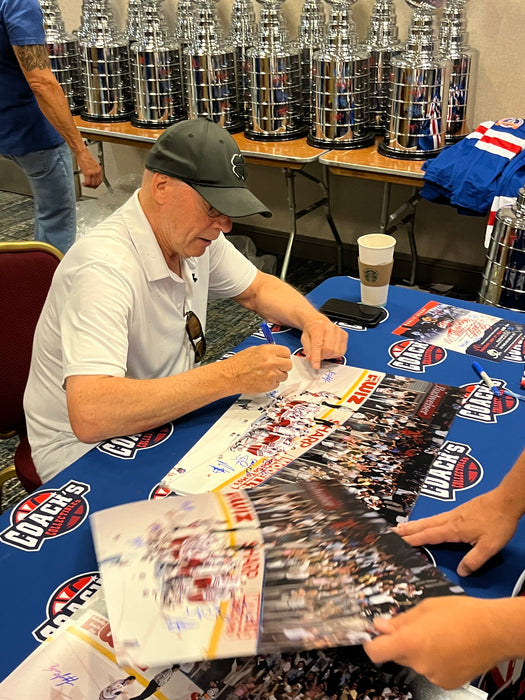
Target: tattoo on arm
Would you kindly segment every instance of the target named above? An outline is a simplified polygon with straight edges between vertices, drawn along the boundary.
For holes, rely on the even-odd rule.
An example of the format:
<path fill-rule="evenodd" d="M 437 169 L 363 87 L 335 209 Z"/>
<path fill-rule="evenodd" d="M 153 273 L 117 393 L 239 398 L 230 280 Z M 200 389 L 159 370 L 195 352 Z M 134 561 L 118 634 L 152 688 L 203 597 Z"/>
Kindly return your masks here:
<path fill-rule="evenodd" d="M 51 63 L 48 54 L 47 47 L 44 45 L 27 45 L 14 47 L 18 59 L 22 68 L 26 71 L 30 71 L 36 69 L 42 69 L 51 68 Z"/>

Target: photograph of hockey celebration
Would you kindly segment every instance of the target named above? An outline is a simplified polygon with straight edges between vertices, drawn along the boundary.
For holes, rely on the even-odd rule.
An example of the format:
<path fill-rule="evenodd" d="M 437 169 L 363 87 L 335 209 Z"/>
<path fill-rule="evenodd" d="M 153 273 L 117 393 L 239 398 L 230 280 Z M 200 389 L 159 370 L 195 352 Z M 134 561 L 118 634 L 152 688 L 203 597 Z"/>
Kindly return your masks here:
<path fill-rule="evenodd" d="M 312 481 L 301 484 L 264 485 L 249 491 L 227 491 L 128 504 L 98 512 L 91 516 L 91 525 L 118 662 L 143 665 L 229 657 L 235 655 L 318 648 L 360 643 L 370 637 L 373 617 L 379 614 L 393 614 L 413 605 L 424 597 L 462 593 L 459 587 L 450 583 L 429 561 L 392 532 L 386 521 L 358 500 L 338 482 Z"/>
<path fill-rule="evenodd" d="M 163 483 L 177 493 L 195 492 L 195 484 L 209 483 L 209 487 L 251 488 L 263 483 L 290 483 L 331 479 L 349 487 L 353 493 L 393 524 L 411 512 L 430 466 L 444 441 L 463 398 L 462 389 L 405 377 L 334 365 L 317 376 L 309 377 L 304 360 L 296 359 L 294 369 L 296 379 L 270 397 L 256 398 L 241 397 L 183 459 L 168 473 Z M 239 426 L 247 425 L 241 434 L 234 429 Z"/>

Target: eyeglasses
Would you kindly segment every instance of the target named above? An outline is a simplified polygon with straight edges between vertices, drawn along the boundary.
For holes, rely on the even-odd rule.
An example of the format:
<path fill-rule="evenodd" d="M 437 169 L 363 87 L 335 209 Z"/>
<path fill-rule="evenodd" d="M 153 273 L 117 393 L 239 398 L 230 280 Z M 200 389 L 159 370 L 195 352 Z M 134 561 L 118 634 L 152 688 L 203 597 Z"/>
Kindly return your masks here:
<path fill-rule="evenodd" d="M 185 318 L 186 318 L 185 329 L 195 354 L 195 362 L 198 363 L 203 359 L 206 351 L 206 341 L 200 320 L 194 312 L 190 310 L 186 313 Z"/>
<path fill-rule="evenodd" d="M 209 218 L 216 219 L 226 215 L 223 214 L 212 206 L 205 198 L 200 195 L 203 201 L 208 208 L 207 213 Z M 198 192 L 195 187 L 195 184 L 189 180 L 180 178 L 182 182 L 188 185 Z"/>

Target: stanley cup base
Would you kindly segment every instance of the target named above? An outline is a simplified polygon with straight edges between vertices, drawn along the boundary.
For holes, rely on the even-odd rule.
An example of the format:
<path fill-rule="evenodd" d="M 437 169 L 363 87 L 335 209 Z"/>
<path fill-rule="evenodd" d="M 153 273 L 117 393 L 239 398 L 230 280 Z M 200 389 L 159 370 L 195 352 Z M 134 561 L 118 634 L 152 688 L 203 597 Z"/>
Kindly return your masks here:
<path fill-rule="evenodd" d="M 106 116 L 96 115 L 91 114 L 82 109 L 80 115 L 83 120 L 94 122 L 120 122 L 129 121 L 133 115 L 133 111 L 130 111 L 113 116 L 113 115 Z"/>
<path fill-rule="evenodd" d="M 245 124 L 244 121 L 238 121 L 231 124 L 228 124 L 224 125 L 225 130 L 232 134 L 238 133 L 242 132 L 245 128 Z"/>
<path fill-rule="evenodd" d="M 405 160 L 426 160 L 435 157 L 442 152 L 442 148 L 433 150 L 423 151 L 400 150 L 389 146 L 383 141 L 378 144 L 378 152 L 382 155 L 393 158 Z"/>
<path fill-rule="evenodd" d="M 153 128 L 166 128 L 173 124 L 183 120 L 185 118 L 181 116 L 163 120 L 140 120 L 135 116 L 131 116 L 130 123 L 134 126 L 138 128 L 150 129 Z"/>
<path fill-rule="evenodd" d="M 375 144 L 375 137 L 374 133 L 370 133 L 362 137 L 357 137 L 353 139 L 346 140 L 328 139 L 324 139 L 316 137 L 309 133 L 307 137 L 307 143 L 312 146 L 319 148 L 329 148 L 333 150 L 348 150 L 365 148 Z"/>
<path fill-rule="evenodd" d="M 264 141 L 271 142 L 295 140 L 306 136 L 308 131 L 308 127 L 304 126 L 298 128 L 281 132 L 275 132 L 271 133 L 254 131 L 248 128 L 244 128 L 244 134 L 247 139 L 258 141 Z"/>

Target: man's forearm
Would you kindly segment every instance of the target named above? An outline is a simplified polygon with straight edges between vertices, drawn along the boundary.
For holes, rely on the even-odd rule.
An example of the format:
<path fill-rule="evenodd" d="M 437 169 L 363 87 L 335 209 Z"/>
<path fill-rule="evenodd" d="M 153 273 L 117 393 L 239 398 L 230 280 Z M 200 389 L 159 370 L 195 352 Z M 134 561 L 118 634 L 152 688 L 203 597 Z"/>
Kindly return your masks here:
<path fill-rule="evenodd" d="M 77 157 L 81 155 L 87 148 L 75 124 L 65 95 L 59 83 L 55 80 L 45 84 L 38 91 L 34 90 L 35 97 L 42 112 L 46 118 L 60 134 Z"/>
<path fill-rule="evenodd" d="M 46 47 L 41 45 L 31 45 L 29 46 L 13 46 L 18 62 L 44 116 L 61 135 L 77 157 L 87 150 L 80 133 L 75 124 L 65 94 L 52 72 Z"/>
<path fill-rule="evenodd" d="M 291 286 L 273 275 L 258 272 L 257 276 L 246 292 L 234 298 L 241 304 L 257 313 L 268 321 L 294 327 L 302 330 L 306 322 L 321 315 L 305 297 Z"/>
<path fill-rule="evenodd" d="M 177 375 L 155 379 L 134 379 L 122 377 L 95 376 L 91 377 L 79 376 L 69 377 L 66 383 L 70 420 L 73 430 L 81 442 L 94 443 L 116 436 L 139 433 L 178 418 L 209 403 L 234 393 L 234 384 L 228 370 L 228 366 L 221 363 L 214 363 Z"/>
<path fill-rule="evenodd" d="M 121 377 L 80 375 L 68 377 L 66 383 L 67 403 L 71 427 L 81 442 L 92 443 L 117 436 L 139 433 L 180 417 L 219 399 L 238 394 L 258 394 L 273 390 L 285 379 L 292 366 L 289 349 L 279 345 L 261 345 L 248 348 L 224 360 L 195 368 L 177 375 L 154 379 L 136 379 Z"/>

